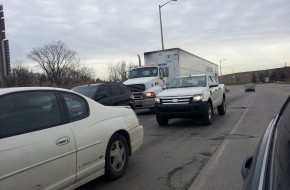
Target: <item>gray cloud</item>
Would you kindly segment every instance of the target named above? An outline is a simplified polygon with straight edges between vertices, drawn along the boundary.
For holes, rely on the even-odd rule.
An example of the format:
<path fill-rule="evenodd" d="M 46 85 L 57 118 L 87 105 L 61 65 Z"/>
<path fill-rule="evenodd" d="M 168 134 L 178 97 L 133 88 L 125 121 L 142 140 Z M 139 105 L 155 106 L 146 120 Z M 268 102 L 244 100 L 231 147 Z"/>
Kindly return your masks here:
<path fill-rule="evenodd" d="M 62 40 L 71 48 L 78 51 L 81 58 L 92 63 L 109 63 L 113 61 L 130 60 L 137 62 L 136 54 L 142 54 L 147 51 L 161 50 L 158 4 L 163 4 L 167 2 L 162 0 L 155 1 L 143 0 L 125 0 L 121 1 L 111 0 L 86 0 L 82 1 L 70 0 L 59 1 L 55 0 L 44 0 L 40 1 L 34 0 L 21 1 L 17 0 L 4 0 L 3 4 L 6 26 L 6 35 L 10 42 L 11 60 L 25 59 L 28 52 L 34 47 L 38 47 L 51 41 Z M 179 47 L 217 63 L 221 58 L 229 58 L 228 64 L 234 65 L 238 70 L 242 71 L 255 69 L 255 65 L 263 65 L 270 67 L 281 62 L 290 61 L 289 53 L 282 54 L 271 48 L 278 48 L 282 52 L 289 47 L 290 37 L 289 38 L 290 28 L 289 16 L 290 4 L 289 0 L 259 0 L 255 1 L 243 0 L 226 1 L 222 0 L 179 0 L 162 7 L 162 16 L 165 48 Z M 271 55 L 272 59 L 263 60 L 259 58 Z M 250 62 L 256 63 L 249 67 L 244 66 Z"/>

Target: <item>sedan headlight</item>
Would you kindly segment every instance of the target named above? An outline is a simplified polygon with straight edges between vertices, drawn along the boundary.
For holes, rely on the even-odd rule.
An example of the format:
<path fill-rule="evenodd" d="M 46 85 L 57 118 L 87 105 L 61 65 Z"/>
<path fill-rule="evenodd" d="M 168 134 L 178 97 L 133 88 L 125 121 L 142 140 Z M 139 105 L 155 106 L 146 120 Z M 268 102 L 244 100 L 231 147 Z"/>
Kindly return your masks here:
<path fill-rule="evenodd" d="M 153 92 L 147 92 L 146 95 L 148 97 L 155 97 L 155 93 Z"/>
<path fill-rule="evenodd" d="M 155 97 L 155 103 L 160 104 L 160 97 Z"/>
<path fill-rule="evenodd" d="M 201 94 L 197 94 L 199 95 L 194 95 L 193 97 L 193 101 L 201 101 L 203 99 L 203 95 Z"/>

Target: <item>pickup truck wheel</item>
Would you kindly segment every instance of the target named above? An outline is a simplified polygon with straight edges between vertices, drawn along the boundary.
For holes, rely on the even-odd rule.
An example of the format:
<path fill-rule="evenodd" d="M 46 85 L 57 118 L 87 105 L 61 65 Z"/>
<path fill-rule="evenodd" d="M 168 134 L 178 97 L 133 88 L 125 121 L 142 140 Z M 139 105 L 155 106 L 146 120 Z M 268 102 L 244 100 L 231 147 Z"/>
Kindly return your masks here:
<path fill-rule="evenodd" d="M 213 112 L 212 105 L 208 102 L 207 112 L 206 113 L 202 118 L 202 124 L 205 125 L 211 125 L 213 117 Z"/>
<path fill-rule="evenodd" d="M 108 146 L 106 151 L 105 162 L 105 174 L 108 179 L 114 180 L 120 178 L 125 172 L 127 168 L 129 157 L 129 150 L 127 141 L 123 135 L 119 134 L 114 134 L 111 138 L 108 144 Z"/>
<path fill-rule="evenodd" d="M 167 125 L 169 121 L 169 118 L 164 117 L 160 116 L 159 117 L 156 113 L 156 119 L 159 125 L 162 126 Z"/>
<path fill-rule="evenodd" d="M 218 105 L 218 111 L 219 115 L 225 115 L 226 111 L 226 102 L 224 97 L 222 103 L 219 107 Z"/>

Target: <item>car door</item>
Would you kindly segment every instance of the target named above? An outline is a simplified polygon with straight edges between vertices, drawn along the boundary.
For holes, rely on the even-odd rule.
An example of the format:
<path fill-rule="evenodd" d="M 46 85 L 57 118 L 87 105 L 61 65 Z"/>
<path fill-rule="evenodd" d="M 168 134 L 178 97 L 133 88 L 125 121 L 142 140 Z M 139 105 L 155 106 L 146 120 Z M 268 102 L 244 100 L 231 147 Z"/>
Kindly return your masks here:
<path fill-rule="evenodd" d="M 110 106 L 114 105 L 112 103 L 109 86 L 106 84 L 102 84 L 102 86 L 101 84 L 97 90 L 95 98 L 97 102 L 101 103 L 101 104 L 106 106 Z M 98 97 L 100 97 L 102 93 L 106 94 L 106 97 L 100 98 Z"/>
<path fill-rule="evenodd" d="M 213 104 L 214 109 L 218 104 L 219 93 L 218 89 L 218 85 L 216 81 L 210 76 L 208 76 L 209 85 L 210 89 L 211 97 Z"/>
<path fill-rule="evenodd" d="M 110 85 L 110 91 L 111 95 L 110 100 L 111 98 L 112 104 L 113 106 L 124 105 L 124 98 L 122 94 L 122 92 L 120 88 L 117 84 L 114 84 Z"/>
<path fill-rule="evenodd" d="M 217 105 L 221 105 L 223 100 L 223 90 L 217 81 L 217 79 L 212 75 L 211 77 L 214 82 L 216 85 L 216 94 L 217 98 L 216 96 L 217 100 Z"/>
<path fill-rule="evenodd" d="M 99 122 L 99 118 L 96 118 L 93 113 L 92 116 L 90 112 L 91 110 L 86 100 L 82 97 L 72 93 L 61 93 L 61 97 L 65 105 L 66 114 L 68 119 L 69 124 L 74 133 L 76 141 L 77 151 L 77 181 L 80 181 L 90 176 L 96 177 L 102 175 L 105 162 L 104 158 L 104 154 L 105 150 L 102 143 L 104 138 L 107 136 L 102 131 L 102 127 L 96 127 Z M 101 113 L 102 113 L 100 109 L 97 110 Z M 93 106 L 99 106 L 94 104 Z M 104 123 L 107 121 L 101 121 Z"/>
<path fill-rule="evenodd" d="M 57 95 L 54 91 L 26 91 L 6 95 L 0 97 L 0 179 L 0 189 L 62 189 L 71 185 L 76 181 L 76 149 L 74 136 L 68 124 L 65 124 L 61 109 Z"/>

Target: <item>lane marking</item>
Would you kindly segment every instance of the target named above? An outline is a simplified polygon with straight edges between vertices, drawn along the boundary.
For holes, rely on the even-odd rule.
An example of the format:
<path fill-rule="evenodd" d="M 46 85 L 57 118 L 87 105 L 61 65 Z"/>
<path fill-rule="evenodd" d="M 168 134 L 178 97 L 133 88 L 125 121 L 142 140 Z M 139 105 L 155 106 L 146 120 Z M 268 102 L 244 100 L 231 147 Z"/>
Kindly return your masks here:
<path fill-rule="evenodd" d="M 203 185 L 206 184 L 207 177 L 201 177 L 204 176 L 210 175 L 211 171 L 217 166 L 217 162 L 218 163 L 230 140 L 231 139 L 224 139 L 221 143 L 215 150 L 212 155 L 199 173 L 191 185 L 189 189 L 190 190 L 202 189 Z M 234 134 L 237 130 L 242 121 L 256 98 L 256 96 L 253 96 L 253 98 L 246 108 L 241 116 L 235 124 L 230 130 L 226 136 L 230 134 Z"/>

